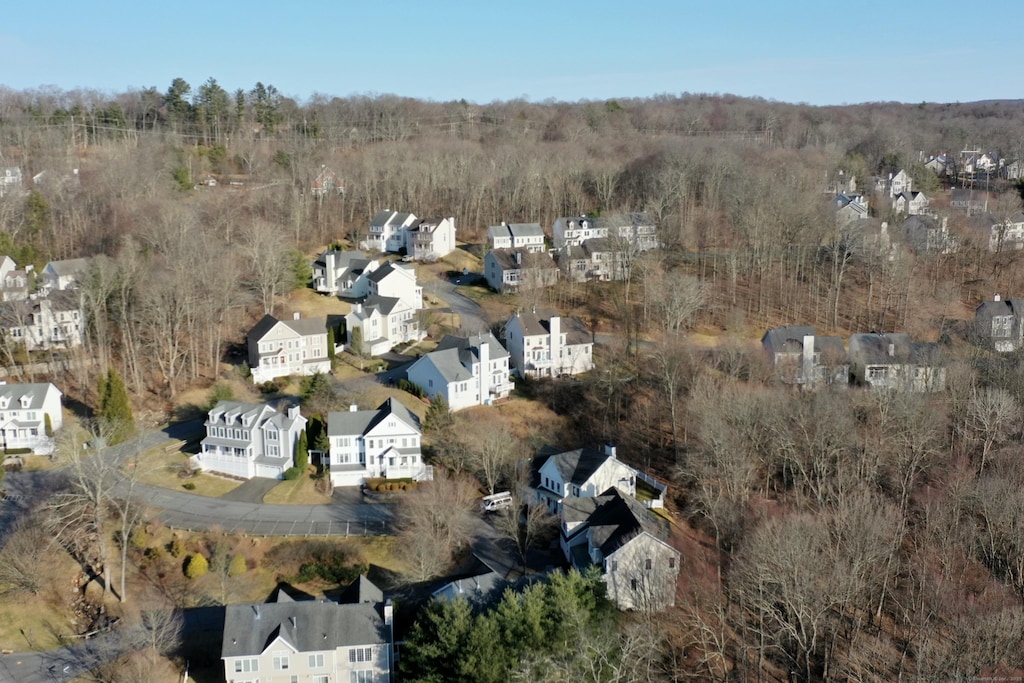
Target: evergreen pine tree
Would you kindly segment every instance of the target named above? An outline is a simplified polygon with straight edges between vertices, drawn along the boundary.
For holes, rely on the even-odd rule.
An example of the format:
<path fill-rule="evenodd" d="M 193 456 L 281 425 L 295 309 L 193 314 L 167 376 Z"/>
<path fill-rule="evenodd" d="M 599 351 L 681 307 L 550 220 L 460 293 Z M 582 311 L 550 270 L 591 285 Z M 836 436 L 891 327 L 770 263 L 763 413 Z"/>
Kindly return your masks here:
<path fill-rule="evenodd" d="M 294 461 L 294 466 L 304 472 L 307 468 L 309 463 L 308 446 L 308 439 L 306 429 L 300 433 L 295 450 Z"/>
<path fill-rule="evenodd" d="M 134 430 L 134 420 L 129 399 L 125 385 L 119 374 L 115 369 L 111 368 L 105 377 L 101 378 L 99 388 L 100 392 L 97 416 L 108 436 L 110 445 L 120 443 L 129 437 Z"/>
<path fill-rule="evenodd" d="M 425 431 L 443 431 L 452 425 L 453 421 L 452 413 L 446 400 L 443 395 L 438 394 L 431 398 L 431 403 L 425 415 L 423 425 Z"/>
<path fill-rule="evenodd" d="M 335 338 L 335 332 L 333 327 L 328 327 L 327 332 L 327 351 L 328 357 L 333 366 L 336 357 L 335 346 L 336 343 Z"/>

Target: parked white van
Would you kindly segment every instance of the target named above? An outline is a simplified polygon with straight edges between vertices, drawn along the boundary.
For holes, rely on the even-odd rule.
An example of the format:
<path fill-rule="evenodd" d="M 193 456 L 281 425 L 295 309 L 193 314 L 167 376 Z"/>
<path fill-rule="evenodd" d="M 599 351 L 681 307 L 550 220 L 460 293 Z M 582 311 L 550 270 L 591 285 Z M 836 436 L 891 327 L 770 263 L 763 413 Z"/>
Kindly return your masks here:
<path fill-rule="evenodd" d="M 508 491 L 504 491 L 483 497 L 481 505 L 481 510 L 486 513 L 500 510 L 510 508 L 513 503 L 512 493 Z"/>

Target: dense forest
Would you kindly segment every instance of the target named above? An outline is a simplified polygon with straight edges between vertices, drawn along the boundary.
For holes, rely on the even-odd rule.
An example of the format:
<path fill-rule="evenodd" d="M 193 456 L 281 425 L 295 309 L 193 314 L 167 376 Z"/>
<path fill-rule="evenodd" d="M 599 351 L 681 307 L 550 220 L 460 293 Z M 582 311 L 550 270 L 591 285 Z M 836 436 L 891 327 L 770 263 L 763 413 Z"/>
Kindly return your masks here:
<path fill-rule="evenodd" d="M 929 155 L 981 148 L 1008 162 L 1024 159 L 1024 105 L 1016 102 L 818 107 L 704 93 L 585 102 L 426 102 L 393 96 L 321 97 L 295 103 L 267 84 L 229 93 L 212 79 L 195 88 L 178 78 L 167 88 L 119 93 L 0 90 L 0 167 L 21 167 L 26 191 L 0 195 L 0 251 L 38 267 L 53 259 L 96 256 L 83 289 L 89 336 L 80 356 L 93 361 L 68 375 L 66 394 L 94 406 L 96 378 L 116 367 L 136 404 L 162 408 L 182 390 L 216 380 L 228 347 L 291 289 L 305 285 L 307 257 L 345 238 L 356 244 L 375 212 L 385 208 L 456 217 L 459 240 L 479 244 L 487 227 L 503 220 L 551 223 L 559 216 L 643 210 L 655 220 L 665 247 L 639 256 L 626 282 L 552 287 L 542 302 L 579 315 L 619 341 L 604 345 L 597 369 L 581 382 L 531 385 L 529 394 L 571 420 L 573 443 L 618 442 L 625 458 L 672 481 L 686 564 L 675 609 L 655 618 L 657 637 L 636 646 L 634 621 L 616 620 L 629 651 L 584 680 L 971 680 L 1024 668 L 1024 481 L 1020 469 L 1024 375 L 1017 353 L 996 357 L 965 334 L 974 306 L 997 291 L 1012 296 L 1024 287 L 1021 252 L 991 253 L 965 222 L 949 217 L 963 241 L 955 253 L 883 252 L 837 226 L 826 188 L 840 170 L 870 191 L 869 178 L 906 169 L 941 206 L 951 181 L 934 176 L 921 162 Z M 755 343 L 767 327 L 785 324 L 815 325 L 820 335 L 895 330 L 944 344 L 948 387 L 935 395 L 851 389 L 799 393 L 777 383 Z M 995 214 L 1020 211 L 1017 188 L 997 177 L 985 179 Z M 547 653 L 517 660 L 502 635 L 501 670 L 527 681 Z M 309 186 L 325 165 L 344 180 L 344 192 L 315 196 Z M 446 620 L 465 625 L 483 615 L 440 614 L 416 632 Z M 871 210 L 899 235 L 899 221 L 877 200 Z M 473 680 L 463 671 L 422 680 Z M 4 365 L 16 365 L 16 349 L 4 348 Z M 646 666 L 619 666 L 629 656 L 641 657 Z M 559 664 L 582 672 L 579 660 Z"/>

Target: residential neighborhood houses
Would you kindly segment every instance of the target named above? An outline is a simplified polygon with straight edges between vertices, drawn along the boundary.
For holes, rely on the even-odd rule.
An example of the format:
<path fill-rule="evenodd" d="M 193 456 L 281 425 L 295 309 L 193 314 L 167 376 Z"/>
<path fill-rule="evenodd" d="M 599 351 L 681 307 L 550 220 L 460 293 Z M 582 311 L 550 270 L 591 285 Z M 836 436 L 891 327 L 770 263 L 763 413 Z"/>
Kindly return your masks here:
<path fill-rule="evenodd" d="M 62 394 L 53 383 L 8 383 L 0 381 L 0 444 L 6 454 L 30 453 L 44 455 L 52 454 L 55 446 L 54 436 L 63 426 Z"/>
<path fill-rule="evenodd" d="M 301 415 L 298 406 L 290 406 L 283 413 L 265 404 L 219 401 L 209 412 L 205 425 L 206 435 L 200 445 L 200 453 L 194 458 L 199 469 L 232 477 L 247 479 L 258 477 L 277 479 L 283 478 L 285 471 L 294 466 L 295 451 L 301 434 L 306 427 L 307 419 Z"/>
<path fill-rule="evenodd" d="M 582 321 L 576 318 L 563 318 L 553 311 L 543 311 L 539 314 L 534 309 L 528 312 L 519 311 L 505 323 L 506 341 L 512 367 L 519 377 L 555 377 L 585 373 L 593 369 L 593 338 Z"/>
<path fill-rule="evenodd" d="M 441 340 L 435 351 L 425 354 L 411 365 L 406 372 L 408 380 L 421 388 L 428 397 L 442 396 L 453 411 L 477 405 L 487 405 L 508 397 L 512 387 L 509 377 L 509 354 L 491 333 L 483 333 L 466 337 L 448 335 Z"/>
<path fill-rule="evenodd" d="M 297 680 L 325 683 L 337 681 L 360 683 L 387 683 L 393 679 L 395 663 L 393 618 L 394 606 L 384 599 L 382 591 L 364 577 L 360 577 L 337 599 L 295 599 L 280 587 L 270 602 L 227 605 L 225 611 L 221 657 L 226 682 Z"/>
<path fill-rule="evenodd" d="M 438 259 L 450 253 L 456 247 L 456 230 L 454 217 L 419 220 L 413 213 L 405 213 L 389 210 L 384 210 L 375 215 L 371 220 L 366 242 L 367 248 L 394 253 L 404 252 L 415 260 L 429 261 Z"/>
<path fill-rule="evenodd" d="M 328 415 L 327 430 L 330 446 L 326 462 L 331 481 L 336 486 L 354 486 L 363 484 L 369 478 L 403 479 L 410 478 L 418 481 L 432 478 L 432 469 L 423 462 L 421 451 L 421 431 L 418 418 L 396 399 L 389 398 L 374 410 L 360 410 L 353 404 L 347 412 L 332 412 Z"/>
<path fill-rule="evenodd" d="M 325 318 L 302 318 L 297 311 L 291 320 L 281 320 L 266 314 L 247 334 L 248 360 L 253 382 L 259 384 L 281 377 L 292 375 L 309 375 L 330 372 L 330 362 L 327 346 L 328 337 Z"/>

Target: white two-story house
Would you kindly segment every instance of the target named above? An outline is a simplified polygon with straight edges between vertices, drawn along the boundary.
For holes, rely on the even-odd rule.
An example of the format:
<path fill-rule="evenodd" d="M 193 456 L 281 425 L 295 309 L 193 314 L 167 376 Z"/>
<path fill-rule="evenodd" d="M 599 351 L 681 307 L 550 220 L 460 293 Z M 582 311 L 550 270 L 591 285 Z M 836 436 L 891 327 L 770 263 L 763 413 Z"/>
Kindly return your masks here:
<path fill-rule="evenodd" d="M 360 298 L 368 293 L 367 275 L 377 267 L 378 263 L 359 250 L 348 251 L 328 250 L 319 256 L 313 264 L 313 289 L 320 293 L 340 296 L 348 298 Z"/>
<path fill-rule="evenodd" d="M 487 232 L 488 248 L 493 249 L 518 249 L 533 253 L 545 251 L 544 232 L 539 223 L 507 223 L 503 222 L 499 225 L 489 227 Z"/>
<path fill-rule="evenodd" d="M 537 503 L 545 503 L 550 511 L 555 512 L 560 508 L 563 500 L 569 497 L 595 497 L 613 487 L 635 497 L 638 470 L 618 460 L 616 446 L 606 445 L 600 450 L 587 447 L 559 453 L 548 453 L 537 456 L 531 461 L 531 486 Z"/>
<path fill-rule="evenodd" d="M 48 294 L 33 294 L 25 299 L 0 302 L 0 332 L 7 343 L 22 344 L 27 351 L 49 349 L 67 349 L 81 346 L 84 338 L 84 318 L 80 293 L 74 290 L 52 291 Z"/>
<path fill-rule="evenodd" d="M 52 454 L 55 446 L 53 435 L 62 425 L 61 392 L 51 383 L 38 383 L 8 384 L 0 381 L 0 447 L 9 452 L 29 451 L 35 454 Z"/>
<path fill-rule="evenodd" d="M 374 410 L 360 410 L 353 404 L 348 412 L 331 412 L 328 416 L 327 430 L 330 446 L 327 464 L 332 483 L 336 486 L 358 486 L 369 478 L 412 478 L 418 480 L 431 478 L 431 469 L 423 463 L 421 452 L 421 431 L 418 418 L 396 399 L 390 398 Z"/>
<path fill-rule="evenodd" d="M 342 596 L 342 600 L 320 599 L 297 600 L 279 588 L 272 602 L 236 604 L 225 606 L 222 652 L 225 680 L 230 683 L 390 683 L 394 668 L 393 627 L 393 604 L 384 600 L 381 590 L 361 576 Z"/>
<path fill-rule="evenodd" d="M 259 384 L 276 378 L 292 375 L 310 375 L 329 372 L 331 368 L 327 347 L 327 331 L 325 318 L 303 318 L 296 312 L 292 320 L 280 320 L 267 314 L 252 328 L 247 336 L 248 360 L 254 383 Z"/>
<path fill-rule="evenodd" d="M 513 370 L 521 377 L 553 377 L 581 374 L 594 368 L 592 337 L 581 320 L 574 318 L 562 318 L 552 311 L 538 313 L 532 310 L 527 312 L 517 312 L 506 324 L 506 342 Z"/>
<path fill-rule="evenodd" d="M 406 247 L 407 235 L 407 229 L 416 223 L 417 219 L 414 214 L 394 211 L 387 209 L 377 213 L 371 220 L 367 240 L 367 248 L 396 253 Z"/>
<path fill-rule="evenodd" d="M 371 271 L 367 276 L 367 282 L 368 294 L 385 297 L 391 297 L 400 299 L 409 307 L 415 310 L 423 308 L 422 286 L 418 285 L 415 268 L 394 263 L 386 263 Z"/>
<path fill-rule="evenodd" d="M 87 257 L 67 260 L 51 261 L 41 270 L 41 289 L 44 291 L 65 290 L 78 287 L 88 271 L 90 261 Z"/>
<path fill-rule="evenodd" d="M 415 223 L 406 229 L 406 254 L 419 261 L 434 261 L 445 256 L 453 251 L 456 246 L 456 230 L 454 217 L 425 219 Z"/>
<path fill-rule="evenodd" d="M 639 252 L 659 247 L 656 227 L 645 212 L 635 212 L 623 214 L 612 214 L 598 218 L 585 216 L 575 217 L 561 217 L 555 220 L 552 229 L 554 246 L 559 249 L 568 246 L 579 246 L 588 240 L 600 238 L 612 238 L 618 242 L 631 244 Z"/>
<path fill-rule="evenodd" d="M 195 458 L 196 464 L 203 470 L 245 479 L 256 477 L 280 479 L 285 471 L 294 465 L 295 449 L 300 435 L 308 422 L 300 413 L 297 405 L 282 413 L 265 404 L 220 401 L 209 412 L 205 423 L 206 437 L 202 440 L 200 452 Z"/>
<path fill-rule="evenodd" d="M 467 338 L 448 335 L 441 341 L 436 350 L 424 355 L 413 363 L 407 371 L 408 380 L 422 387 L 428 397 L 443 396 L 452 411 L 478 405 L 485 405 L 508 396 L 512 387 L 509 377 L 509 354 L 489 332 Z"/>
<path fill-rule="evenodd" d="M 418 341 L 424 337 L 424 332 L 420 329 L 417 311 L 400 298 L 370 295 L 363 302 L 354 304 L 351 311 L 345 317 L 347 334 L 346 349 L 358 355 L 369 356 L 378 356 L 387 352 L 395 346 L 404 343 Z"/>

